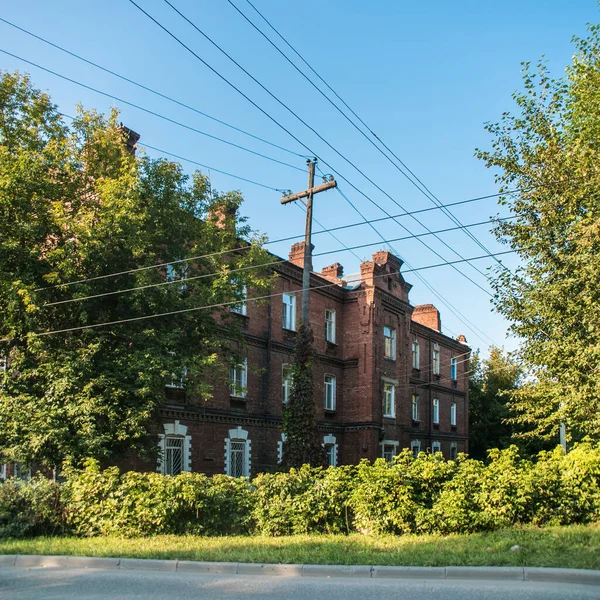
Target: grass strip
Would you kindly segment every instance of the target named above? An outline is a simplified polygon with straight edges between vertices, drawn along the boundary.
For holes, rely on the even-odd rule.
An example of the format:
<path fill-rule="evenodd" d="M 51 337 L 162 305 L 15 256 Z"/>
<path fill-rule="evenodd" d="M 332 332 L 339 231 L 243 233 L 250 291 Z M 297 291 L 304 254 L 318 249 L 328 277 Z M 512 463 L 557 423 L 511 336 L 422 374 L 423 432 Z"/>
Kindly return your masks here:
<path fill-rule="evenodd" d="M 394 565 L 417 566 L 525 566 L 600 569 L 600 524 L 537 528 L 526 526 L 495 532 L 444 536 L 436 535 L 374 536 L 356 534 L 348 535 L 317 535 L 278 537 L 244 536 L 234 537 L 164 536 L 137 538 L 101 537 L 97 538 L 41 537 L 30 539 L 0 539 L 0 554 L 23 554 L 91 556 L 265 563 Z M 518 551 L 510 550 L 515 545 L 519 546 Z"/>

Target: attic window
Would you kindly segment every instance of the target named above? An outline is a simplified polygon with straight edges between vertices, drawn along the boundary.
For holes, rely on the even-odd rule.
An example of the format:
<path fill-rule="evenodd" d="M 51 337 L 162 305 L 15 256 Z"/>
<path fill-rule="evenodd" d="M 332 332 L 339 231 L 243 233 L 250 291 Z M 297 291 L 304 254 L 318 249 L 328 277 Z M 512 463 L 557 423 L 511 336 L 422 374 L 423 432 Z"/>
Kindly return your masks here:
<path fill-rule="evenodd" d="M 389 290 L 391 291 L 393 286 L 393 282 L 392 277 L 388 277 L 387 279 L 387 283 L 388 289 Z"/>

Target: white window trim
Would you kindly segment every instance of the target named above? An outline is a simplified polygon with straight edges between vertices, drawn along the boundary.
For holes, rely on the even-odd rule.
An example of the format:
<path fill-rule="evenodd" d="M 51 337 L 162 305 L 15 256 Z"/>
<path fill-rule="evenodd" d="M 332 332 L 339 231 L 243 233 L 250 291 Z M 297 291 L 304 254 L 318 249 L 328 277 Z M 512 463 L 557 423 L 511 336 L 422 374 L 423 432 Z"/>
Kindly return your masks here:
<path fill-rule="evenodd" d="M 457 403 L 454 401 L 451 402 L 450 413 L 450 424 L 452 427 L 456 427 L 457 423 Z"/>
<path fill-rule="evenodd" d="M 335 411 L 337 403 L 337 381 L 336 376 L 332 374 L 326 373 L 324 376 L 324 409 L 327 411 Z M 328 406 L 328 389 L 331 389 L 331 406 Z M 331 378 L 331 382 L 328 386 L 327 378 Z"/>
<path fill-rule="evenodd" d="M 384 451 L 386 446 L 393 446 L 394 448 L 394 457 L 398 455 L 398 450 L 399 442 L 395 440 L 389 440 L 385 439 L 380 442 L 380 444 L 381 452 L 380 450 L 381 458 L 385 459 L 385 455 Z"/>
<path fill-rule="evenodd" d="M 396 330 L 390 326 L 386 325 L 384 328 L 384 358 L 391 360 L 396 360 Z M 390 353 L 386 355 L 386 340 L 390 338 Z M 388 337 L 386 334 L 386 330 L 389 330 L 390 334 Z"/>
<path fill-rule="evenodd" d="M 230 310 L 233 314 L 234 313 L 241 315 L 246 316 L 247 312 L 247 286 L 244 285 L 242 288 L 242 292 L 243 300 L 240 300 L 238 303 L 231 305 Z"/>
<path fill-rule="evenodd" d="M 456 358 L 455 356 L 451 358 L 450 371 L 450 376 L 452 381 L 457 381 L 458 370 L 457 365 L 457 356 Z"/>
<path fill-rule="evenodd" d="M 440 402 L 438 398 L 434 398 L 432 401 L 432 420 L 433 424 L 438 424 L 439 426 L 440 418 L 439 420 L 440 414 Z"/>
<path fill-rule="evenodd" d="M 188 427 L 184 425 L 181 425 L 179 420 L 176 420 L 172 423 L 163 423 L 164 434 L 159 434 L 159 456 L 157 466 L 157 471 L 164 475 L 166 474 L 164 471 L 165 467 L 163 460 L 165 449 L 165 441 L 167 436 L 176 436 L 184 438 L 182 464 L 182 472 L 191 472 L 191 435 L 187 435 Z"/>
<path fill-rule="evenodd" d="M 431 453 L 433 454 L 437 453 L 441 453 L 441 443 L 438 441 L 433 441 L 431 447 Z"/>
<path fill-rule="evenodd" d="M 245 441 L 245 446 L 243 472 L 242 477 L 250 477 L 251 473 L 251 441 L 248 437 L 248 432 L 239 426 L 235 429 L 230 429 L 228 433 L 228 438 L 225 439 L 225 459 L 224 470 L 227 475 L 231 476 L 231 440 L 241 441 Z"/>
<path fill-rule="evenodd" d="M 451 460 L 455 460 L 458 454 L 458 450 L 457 443 L 455 442 L 451 442 L 450 445 L 450 458 Z M 453 450 L 455 455 L 453 458 Z"/>
<path fill-rule="evenodd" d="M 286 292 L 282 294 L 282 328 L 291 331 L 296 331 L 296 295 L 292 293 Z M 285 302 L 287 298 L 290 302 Z"/>
<path fill-rule="evenodd" d="M 433 348 L 432 355 L 432 367 L 434 375 L 440 375 L 440 349 L 438 344 L 436 343 Z"/>
<path fill-rule="evenodd" d="M 293 383 L 293 374 L 291 373 L 289 378 L 285 378 L 285 373 L 287 369 L 291 370 L 293 368 L 292 364 L 286 363 L 282 363 L 282 400 L 283 404 L 287 404 L 291 396 L 292 389 Z"/>
<path fill-rule="evenodd" d="M 229 389 L 231 397 L 245 399 L 247 395 L 247 384 L 248 372 L 247 359 L 245 359 L 240 363 L 230 366 L 230 376 Z M 241 374 L 241 386 L 236 385 L 238 369 Z"/>
<path fill-rule="evenodd" d="M 334 344 L 336 343 L 336 311 L 333 309 L 325 309 L 325 337 L 327 342 Z M 328 315 L 331 315 L 331 319 L 327 319 Z"/>
<path fill-rule="evenodd" d="M 335 468 L 338 464 L 338 446 L 337 441 L 335 435 L 334 437 L 331 433 L 323 437 L 323 442 L 322 444 L 323 448 L 327 448 L 328 446 L 333 448 L 333 457 L 334 463 L 333 465 L 329 464 L 329 466 L 334 466 Z"/>
<path fill-rule="evenodd" d="M 396 418 L 395 407 L 396 401 L 395 397 L 396 385 L 394 382 L 384 380 L 383 385 L 383 416 L 387 418 Z M 386 413 L 386 386 L 389 386 L 391 389 L 391 412 Z"/>
<path fill-rule="evenodd" d="M 411 399 L 411 414 L 412 420 L 417 422 L 420 421 L 420 396 L 417 394 L 412 394 Z M 415 405 L 416 407 L 416 411 L 414 409 Z M 413 401 L 416 400 L 416 403 Z"/>
<path fill-rule="evenodd" d="M 287 436 L 285 433 L 281 433 L 281 438 L 277 443 L 277 464 L 279 465 L 282 463 L 283 459 L 283 445 L 287 438 Z"/>
<path fill-rule="evenodd" d="M 411 440 L 410 445 L 411 452 L 413 453 L 413 456 L 415 456 L 414 448 L 417 448 L 416 456 L 418 456 L 418 455 L 421 450 L 421 444 L 420 440 Z"/>
<path fill-rule="evenodd" d="M 420 346 L 418 340 L 415 339 L 412 343 L 412 367 L 418 370 L 420 369 Z"/>
<path fill-rule="evenodd" d="M 7 477 L 7 465 L 5 464 L 0 464 L 0 480 L 4 481 Z"/>

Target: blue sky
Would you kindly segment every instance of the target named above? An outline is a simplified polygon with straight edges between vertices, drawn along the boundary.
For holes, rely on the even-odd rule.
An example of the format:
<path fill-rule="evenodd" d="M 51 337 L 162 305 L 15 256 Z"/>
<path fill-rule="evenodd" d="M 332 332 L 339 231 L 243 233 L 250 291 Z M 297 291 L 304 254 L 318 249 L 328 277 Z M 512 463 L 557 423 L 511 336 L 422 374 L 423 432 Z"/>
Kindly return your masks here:
<path fill-rule="evenodd" d="M 599 22 L 596 0 L 506 0 L 502 2 L 425 0 L 419 3 L 387 0 L 367 3 L 350 0 L 284 2 L 253 0 L 254 5 L 444 204 L 497 192 L 492 173 L 474 157 L 474 149 L 491 145 L 483 123 L 498 120 L 503 111 L 515 109 L 510 95 L 521 86 L 521 62 L 546 58 L 554 75 L 561 75 L 573 55 L 572 35 L 585 36 L 586 24 Z M 384 195 L 235 66 L 161 0 L 136 0 L 139 4 L 333 168 L 320 165 L 325 173 L 336 171 L 368 196 L 372 203 L 338 176 L 340 189 L 368 220 L 386 215 L 376 204 L 393 215 L 433 205 L 380 154 L 239 15 L 227 0 L 172 0 L 174 5 L 397 202 Z M 147 18 L 127 0 L 34 2 L 5 3 L 0 16 L 118 73 L 304 156 L 308 152 Z M 0 69 L 30 72 L 36 86 L 49 92 L 62 111 L 73 115 L 76 103 L 105 112 L 115 105 L 122 111 L 121 121 L 142 135 L 140 141 L 210 166 L 278 188 L 298 191 L 306 187 L 306 174 L 202 136 L 58 78 L 0 53 Z M 259 142 L 93 68 L 0 22 L 0 48 L 175 120 L 304 169 L 305 159 Z M 419 273 L 438 294 L 437 298 L 414 273 L 407 273 L 413 304 L 432 302 L 441 310 L 444 333 L 452 336 L 464 333 L 471 345 L 484 351 L 491 342 L 513 349 L 518 342 L 506 337 L 507 323 L 491 310 L 490 297 L 449 266 Z M 274 239 L 303 234 L 305 214 L 296 206 L 280 206 L 280 194 L 212 171 L 212 186 L 218 190 L 241 189 L 246 200 L 243 211 L 254 228 Z M 363 220 L 339 193 L 331 191 L 315 197 L 315 217 L 326 229 Z M 314 237 L 315 252 L 337 251 L 314 259 L 315 270 L 337 261 L 350 273 L 358 270 L 359 259 L 326 233 Z M 390 244 L 411 268 L 436 264 L 443 260 L 414 238 Z M 354 252 L 362 260 L 384 247 L 380 237 L 366 225 L 336 233 L 344 245 L 374 244 Z M 483 221 L 496 214 L 505 215 L 492 198 L 451 209 L 463 225 Z M 462 232 L 447 232 L 439 236 L 463 257 L 479 256 L 484 252 Z M 433 231 L 454 225 L 440 210 L 418 215 L 423 224 Z M 286 49 L 245 0 L 231 0 L 285 51 Z M 387 241 L 408 234 L 396 221 L 381 221 L 376 228 Z M 491 251 L 503 251 L 485 225 L 470 230 Z M 445 260 L 456 260 L 459 256 L 432 236 L 421 238 Z M 456 267 L 489 291 L 485 277 L 464 263 Z M 398 220 L 412 233 L 424 233 L 424 227 L 407 217 Z M 269 249 L 286 257 L 291 242 L 269 245 Z M 474 262 L 482 272 L 494 263 L 492 258 Z M 516 266 L 514 257 L 501 258 L 508 267 Z M 190 172 L 196 167 L 182 163 Z"/>

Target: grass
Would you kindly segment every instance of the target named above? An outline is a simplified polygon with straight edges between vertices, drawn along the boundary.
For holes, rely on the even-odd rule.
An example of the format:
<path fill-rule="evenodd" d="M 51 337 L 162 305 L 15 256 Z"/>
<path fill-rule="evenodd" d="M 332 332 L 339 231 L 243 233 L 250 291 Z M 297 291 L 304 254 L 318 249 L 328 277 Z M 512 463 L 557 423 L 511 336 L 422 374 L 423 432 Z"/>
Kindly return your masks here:
<path fill-rule="evenodd" d="M 140 558 L 272 563 L 324 564 L 402 565 L 411 566 L 528 566 L 600 569 L 600 523 L 593 525 L 538 528 L 527 526 L 497 532 L 443 536 L 436 535 L 404 536 L 324 535 L 277 537 L 243 536 L 235 537 L 163 536 L 140 538 L 103 537 L 99 538 L 44 537 L 29 539 L 0 539 L 0 554 L 23 554 L 105 556 Z M 514 545 L 521 546 L 517 552 L 509 550 Z"/>

